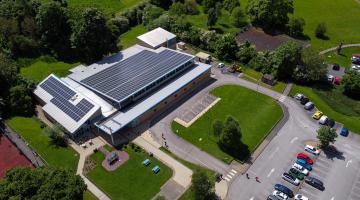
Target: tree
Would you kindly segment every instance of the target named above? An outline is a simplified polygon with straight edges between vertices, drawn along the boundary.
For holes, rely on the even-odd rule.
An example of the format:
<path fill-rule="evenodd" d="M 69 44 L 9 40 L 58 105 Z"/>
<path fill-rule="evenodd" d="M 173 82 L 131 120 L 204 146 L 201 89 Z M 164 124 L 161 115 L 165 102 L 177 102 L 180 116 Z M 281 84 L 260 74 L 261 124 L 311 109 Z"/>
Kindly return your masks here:
<path fill-rule="evenodd" d="M 215 43 L 215 54 L 218 59 L 223 60 L 230 61 L 235 59 L 235 56 L 238 49 L 238 47 L 234 36 L 230 34 L 223 34 Z"/>
<path fill-rule="evenodd" d="M 241 135 L 240 128 L 237 122 L 231 118 L 228 118 L 225 122 L 225 124 L 221 135 L 219 140 L 219 144 L 221 148 L 230 153 L 233 154 L 237 151 L 239 150 L 240 142 L 241 144 L 240 135 Z"/>
<path fill-rule="evenodd" d="M 9 87 L 15 83 L 17 79 L 18 68 L 16 64 L 6 56 L 4 54 L 0 53 L 0 96 L 4 95 L 5 91 L 8 91 Z"/>
<path fill-rule="evenodd" d="M 335 130 L 327 126 L 321 126 L 319 130 L 318 128 L 317 134 L 318 132 L 317 138 L 319 139 L 320 143 L 320 147 L 324 149 L 324 148 L 328 147 L 330 143 L 334 143 L 336 141 L 335 139 L 337 138 L 337 134 Z"/>
<path fill-rule="evenodd" d="M 222 121 L 218 119 L 217 119 L 212 122 L 213 134 L 216 136 L 220 136 L 222 131 L 223 127 L 224 126 Z"/>
<path fill-rule="evenodd" d="M 216 24 L 217 18 L 218 20 L 216 10 L 214 8 L 210 8 L 208 12 L 208 17 L 207 26 L 210 27 L 211 27 Z"/>
<path fill-rule="evenodd" d="M 342 84 L 344 85 L 344 93 L 347 95 L 356 99 L 360 99 L 360 73 L 352 70 L 348 72 L 343 76 Z"/>
<path fill-rule="evenodd" d="M 142 13 L 142 20 L 145 25 L 156 19 L 161 16 L 164 12 L 164 9 L 161 8 L 156 6 L 150 5 L 149 5 L 145 7 Z"/>
<path fill-rule="evenodd" d="M 122 16 L 117 16 L 109 20 L 108 25 L 108 27 L 112 30 L 113 34 L 117 35 L 117 36 L 128 31 L 129 29 L 129 21 L 126 17 Z"/>
<path fill-rule="evenodd" d="M 236 27 L 241 27 L 245 25 L 246 23 L 246 19 L 245 14 L 241 8 L 239 7 L 235 7 L 232 11 L 231 15 L 232 19 L 233 22 Z"/>
<path fill-rule="evenodd" d="M 294 80 L 300 83 L 313 83 L 321 80 L 326 76 L 327 72 L 327 67 L 324 63 L 323 57 L 318 54 L 315 50 L 311 49 L 305 49 L 302 53 L 301 58 L 301 62 L 295 69 L 292 76 Z"/>
<path fill-rule="evenodd" d="M 166 30 L 169 30 L 170 32 L 170 25 L 171 19 L 167 13 L 166 13 L 162 15 L 158 18 L 150 22 L 147 26 L 148 30 L 152 30 L 158 27 L 160 27 Z"/>
<path fill-rule="evenodd" d="M 150 3 L 157 6 L 167 10 L 172 4 L 174 2 L 171 0 L 150 0 Z"/>
<path fill-rule="evenodd" d="M 263 27 L 267 29 L 279 29 L 277 28 L 283 29 L 286 24 L 287 24 L 289 20 L 288 15 L 293 13 L 294 9 L 292 0 L 249 0 L 247 6 L 247 12 L 249 16 L 252 23 Z"/>
<path fill-rule="evenodd" d="M 202 2 L 204 9 L 204 13 L 208 13 L 208 11 L 212 8 L 216 8 L 216 6 L 217 0 L 203 0 Z"/>
<path fill-rule="evenodd" d="M 290 36 L 295 37 L 299 37 L 303 35 L 303 31 L 305 24 L 305 20 L 303 18 L 299 17 L 295 18 L 291 18 L 288 25 L 289 33 Z"/>
<path fill-rule="evenodd" d="M 70 41 L 71 29 L 68 17 L 66 14 L 66 10 L 59 3 L 55 2 L 48 2 L 50 3 L 45 3 L 40 6 L 36 16 L 37 25 L 38 25 L 41 36 L 41 42 L 45 48 L 51 49 L 55 54 L 60 55 L 65 54 L 69 48 L 70 50 Z"/>
<path fill-rule="evenodd" d="M 14 168 L 7 172 L 4 178 L 0 184 L 0 199 L 37 199 L 41 200 L 50 199 L 66 200 L 71 199 L 83 199 L 83 192 L 86 191 L 86 186 L 83 180 L 79 175 L 75 175 L 73 171 L 66 169 L 62 169 L 47 167 L 42 168 L 38 168 L 34 169 L 28 168 Z"/>
<path fill-rule="evenodd" d="M 315 32 L 315 36 L 319 38 L 324 38 L 326 37 L 325 34 L 327 30 L 326 25 L 325 23 L 319 23 L 316 27 Z"/>
<path fill-rule="evenodd" d="M 256 57 L 257 53 L 254 47 L 252 47 L 250 43 L 247 40 L 244 45 L 242 45 L 236 53 L 236 58 L 240 63 L 244 64 L 248 64 L 252 58 Z"/>
<path fill-rule="evenodd" d="M 111 31 L 106 24 L 106 19 L 102 12 L 95 8 L 88 8 L 83 11 L 80 19 L 76 21 L 71 37 L 71 41 L 72 45 L 76 48 L 81 60 L 88 63 L 101 59 L 105 55 L 109 53 L 117 50 L 116 43 L 116 39 L 113 35 Z"/>
<path fill-rule="evenodd" d="M 214 183 L 211 182 L 207 176 L 203 171 L 195 171 L 193 175 L 192 176 L 192 184 L 194 189 L 195 197 L 196 200 L 210 200 L 214 199 Z"/>
<path fill-rule="evenodd" d="M 60 124 L 56 123 L 51 127 L 47 127 L 42 131 L 47 135 L 48 135 L 51 140 L 52 144 L 57 145 L 55 146 L 66 147 L 68 144 L 68 139 L 64 133 L 64 129 Z"/>
<path fill-rule="evenodd" d="M 296 67 L 300 62 L 302 49 L 300 45 L 295 42 L 288 42 L 284 44 L 283 44 L 279 47 L 278 47 L 274 53 L 273 60 L 274 64 L 272 70 L 274 75 L 275 74 L 277 78 L 282 79 L 289 79 L 292 77 L 294 70 Z"/>
<path fill-rule="evenodd" d="M 33 112 L 34 110 L 33 103 L 32 99 L 30 95 L 31 90 L 28 90 L 24 84 L 20 84 L 10 88 L 9 93 L 9 97 L 8 104 L 10 107 L 11 113 L 15 115 L 19 115 L 30 116 Z"/>
<path fill-rule="evenodd" d="M 182 3 L 178 2 L 174 3 L 170 6 L 169 12 L 174 15 L 183 15 L 187 14 L 187 10 L 186 6 Z"/>
<path fill-rule="evenodd" d="M 232 13 L 233 9 L 237 7 L 240 7 L 240 1 L 238 0 L 224 0 L 223 3 L 223 7 L 228 11 L 231 13 Z"/>
<path fill-rule="evenodd" d="M 184 4 L 186 9 L 186 13 L 190 15 L 194 15 L 199 14 L 199 10 L 198 10 L 196 1 L 194 0 L 185 0 L 185 3 Z"/>
<path fill-rule="evenodd" d="M 248 66 L 257 71 L 260 71 L 265 74 L 271 74 L 272 72 L 272 56 L 273 52 L 266 51 L 264 52 L 258 52 L 255 57 L 254 57 L 249 61 Z"/>
<path fill-rule="evenodd" d="M 215 44 L 219 37 L 215 30 L 210 30 L 203 32 L 200 37 L 200 39 L 201 45 L 200 43 L 200 48 L 213 52 L 215 49 Z"/>

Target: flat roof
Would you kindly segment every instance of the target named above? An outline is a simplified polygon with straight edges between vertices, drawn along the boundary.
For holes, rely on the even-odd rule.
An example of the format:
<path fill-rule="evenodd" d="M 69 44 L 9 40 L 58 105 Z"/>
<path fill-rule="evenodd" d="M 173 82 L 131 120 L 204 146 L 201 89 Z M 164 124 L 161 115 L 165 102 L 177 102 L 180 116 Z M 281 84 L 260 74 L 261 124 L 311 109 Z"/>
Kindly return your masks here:
<path fill-rule="evenodd" d="M 163 48 L 157 51 L 148 50 L 144 49 L 133 55 L 117 63 L 81 80 L 80 83 L 93 90 L 103 95 L 116 103 L 121 103 L 131 96 L 143 90 L 149 86 L 172 72 L 184 64 L 193 60 L 194 56 L 183 53 L 165 48 Z"/>
<path fill-rule="evenodd" d="M 159 27 L 155 29 L 137 37 L 137 39 L 138 39 L 146 43 L 151 46 L 151 47 L 156 48 L 160 46 L 164 43 L 171 39 L 176 38 L 176 35 L 163 29 Z"/>
<path fill-rule="evenodd" d="M 124 112 L 120 112 L 107 119 L 96 125 L 99 128 L 108 134 L 112 134 L 116 132 L 155 106 L 171 95 L 173 94 L 186 85 L 203 74 L 212 67 L 209 65 L 201 63 L 196 63 L 195 67 L 158 91 L 130 109 Z"/>

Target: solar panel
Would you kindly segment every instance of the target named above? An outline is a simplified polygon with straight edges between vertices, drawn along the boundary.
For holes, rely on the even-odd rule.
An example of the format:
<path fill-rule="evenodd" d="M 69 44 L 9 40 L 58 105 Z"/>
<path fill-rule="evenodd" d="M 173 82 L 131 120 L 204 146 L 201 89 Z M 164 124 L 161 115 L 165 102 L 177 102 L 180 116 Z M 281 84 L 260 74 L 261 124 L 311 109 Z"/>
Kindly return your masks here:
<path fill-rule="evenodd" d="M 125 101 L 129 96 L 133 95 L 156 82 L 161 80 L 169 74 L 174 74 L 174 71 L 178 71 L 180 67 L 193 59 L 192 56 L 166 49 L 158 53 L 148 50 L 144 50 L 108 68 L 97 73 L 82 80 L 81 83 L 94 90 L 119 102 Z"/>
<path fill-rule="evenodd" d="M 57 79 L 53 77 L 49 77 L 48 79 L 43 82 L 40 86 L 42 88 L 47 92 L 54 97 L 49 101 L 52 103 L 61 110 L 74 120 L 77 122 L 87 114 L 94 106 L 94 105 L 87 100 L 85 99 L 80 100 L 80 102 L 75 105 L 73 104 L 69 101 L 76 93 Z"/>

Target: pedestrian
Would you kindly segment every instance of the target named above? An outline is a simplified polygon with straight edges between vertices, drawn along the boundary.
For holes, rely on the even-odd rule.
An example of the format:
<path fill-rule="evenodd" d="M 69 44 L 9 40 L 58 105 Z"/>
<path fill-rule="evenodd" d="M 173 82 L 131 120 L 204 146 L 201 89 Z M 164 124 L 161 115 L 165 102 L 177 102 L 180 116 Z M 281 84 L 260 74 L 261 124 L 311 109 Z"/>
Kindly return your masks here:
<path fill-rule="evenodd" d="M 246 175 L 247 179 L 250 179 L 249 174 L 247 172 Z"/>
<path fill-rule="evenodd" d="M 260 181 L 258 177 L 254 178 L 256 179 L 256 181 L 260 183 Z"/>

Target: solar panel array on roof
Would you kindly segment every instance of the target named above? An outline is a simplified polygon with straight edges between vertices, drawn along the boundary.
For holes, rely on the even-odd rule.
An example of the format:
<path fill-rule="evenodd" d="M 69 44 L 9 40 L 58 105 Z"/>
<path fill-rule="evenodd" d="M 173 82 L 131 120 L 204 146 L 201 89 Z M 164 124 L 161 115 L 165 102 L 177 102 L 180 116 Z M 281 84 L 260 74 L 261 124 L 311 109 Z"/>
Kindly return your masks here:
<path fill-rule="evenodd" d="M 85 99 L 83 99 L 76 105 L 74 105 L 68 101 L 76 94 L 76 93 L 65 85 L 53 77 L 50 77 L 39 86 L 54 97 L 49 101 L 52 103 L 61 110 L 74 120 L 77 122 L 87 114 L 94 106 L 94 105 Z"/>
<path fill-rule="evenodd" d="M 99 92 L 112 98 L 119 102 L 124 100 L 131 95 L 145 88 L 178 68 L 182 65 L 191 60 L 194 57 L 166 49 L 158 53 L 146 50 L 144 50 L 108 68 L 82 80 L 81 82 L 87 86 L 94 89 Z"/>

